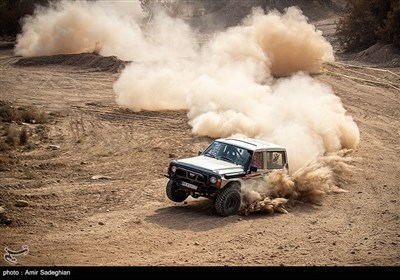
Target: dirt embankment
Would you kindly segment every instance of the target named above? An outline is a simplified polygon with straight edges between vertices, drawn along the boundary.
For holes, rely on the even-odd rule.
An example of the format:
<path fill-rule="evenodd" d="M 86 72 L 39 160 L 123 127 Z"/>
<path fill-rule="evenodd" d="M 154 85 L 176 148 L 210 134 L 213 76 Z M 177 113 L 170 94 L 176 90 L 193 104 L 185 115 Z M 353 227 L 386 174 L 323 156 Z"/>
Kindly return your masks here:
<path fill-rule="evenodd" d="M 125 62 L 113 56 L 108 57 L 104 57 L 96 54 L 88 53 L 84 53 L 80 54 L 63 55 L 65 54 L 58 55 L 37 57 L 23 58 L 19 59 L 14 65 L 27 67 L 30 66 L 39 66 L 56 65 L 73 66 L 78 67 L 81 69 L 96 69 L 99 71 L 104 71 L 116 73 L 121 71 L 127 64 L 129 62 Z"/>

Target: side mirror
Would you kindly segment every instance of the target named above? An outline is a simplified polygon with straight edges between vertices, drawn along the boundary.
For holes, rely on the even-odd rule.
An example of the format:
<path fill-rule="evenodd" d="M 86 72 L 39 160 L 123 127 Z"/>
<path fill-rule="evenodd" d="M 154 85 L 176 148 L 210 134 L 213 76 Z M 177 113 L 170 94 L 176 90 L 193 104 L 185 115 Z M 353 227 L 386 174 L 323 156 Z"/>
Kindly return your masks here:
<path fill-rule="evenodd" d="M 257 172 L 257 167 L 255 166 L 251 166 L 250 168 L 250 172 Z"/>
<path fill-rule="evenodd" d="M 202 152 L 203 151 L 198 151 L 198 156 L 200 156 Z"/>

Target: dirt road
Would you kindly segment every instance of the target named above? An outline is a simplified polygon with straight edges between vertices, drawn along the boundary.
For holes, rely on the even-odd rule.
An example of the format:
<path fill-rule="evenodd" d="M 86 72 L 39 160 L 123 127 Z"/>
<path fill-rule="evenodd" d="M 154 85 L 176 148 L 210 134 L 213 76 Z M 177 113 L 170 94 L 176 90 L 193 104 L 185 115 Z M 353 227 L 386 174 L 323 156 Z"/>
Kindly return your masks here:
<path fill-rule="evenodd" d="M 295 204 L 288 208 L 289 214 L 234 216 L 223 218 L 216 215 L 210 201 L 193 199 L 181 204 L 170 202 L 165 195 L 166 180 L 164 176 L 169 160 L 193 155 L 212 140 L 193 136 L 185 112 L 179 111 L 135 113 L 118 107 L 115 103 L 112 86 L 120 74 L 116 71 L 103 71 L 95 67 L 87 68 L 56 64 L 48 65 L 18 66 L 13 63 L 21 59 L 13 55 L 12 49 L 1 49 L 0 54 L 0 100 L 9 101 L 16 106 L 34 105 L 52 115 L 46 129 L 47 137 L 31 150 L 18 149 L 15 153 L 18 162 L 0 173 L 0 204 L 12 220 L 12 225 L 0 224 L 0 248 L 20 249 L 24 245 L 29 245 L 29 254 L 17 257 L 19 265 L 126 265 L 130 266 L 169 265 L 265 266 L 284 265 L 400 265 L 400 231 L 399 184 L 400 180 L 399 143 L 400 129 L 399 68 L 381 71 L 337 63 L 325 66 L 325 72 L 316 77 L 332 87 L 360 128 L 361 142 L 354 156 L 363 158 L 357 165 L 358 171 L 348 177 L 348 183 L 342 187 L 350 192 L 327 196 L 322 205 Z M 28 207 L 16 207 L 15 202 L 20 199 L 28 201 Z M 59 149 L 49 149 L 49 145 L 58 145 Z M 97 175 L 103 175 L 105 179 L 92 179 Z M 9 265 L 2 257 L 0 265 Z"/>

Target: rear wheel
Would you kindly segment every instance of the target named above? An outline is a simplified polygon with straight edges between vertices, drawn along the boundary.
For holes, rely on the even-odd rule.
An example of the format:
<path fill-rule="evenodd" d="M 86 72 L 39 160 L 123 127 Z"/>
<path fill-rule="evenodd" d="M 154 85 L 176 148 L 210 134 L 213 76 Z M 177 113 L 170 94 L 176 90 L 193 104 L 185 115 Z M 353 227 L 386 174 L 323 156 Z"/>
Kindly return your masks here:
<path fill-rule="evenodd" d="M 175 202 L 181 202 L 185 200 L 188 196 L 188 194 L 184 191 L 183 190 L 178 188 L 175 182 L 171 180 L 169 180 L 166 187 L 166 191 L 167 197 L 171 200 Z"/>
<path fill-rule="evenodd" d="M 241 201 L 240 192 L 237 188 L 233 186 L 223 188 L 220 193 L 218 195 L 215 202 L 215 208 L 217 213 L 222 216 L 228 216 L 236 214 L 239 210 Z"/>

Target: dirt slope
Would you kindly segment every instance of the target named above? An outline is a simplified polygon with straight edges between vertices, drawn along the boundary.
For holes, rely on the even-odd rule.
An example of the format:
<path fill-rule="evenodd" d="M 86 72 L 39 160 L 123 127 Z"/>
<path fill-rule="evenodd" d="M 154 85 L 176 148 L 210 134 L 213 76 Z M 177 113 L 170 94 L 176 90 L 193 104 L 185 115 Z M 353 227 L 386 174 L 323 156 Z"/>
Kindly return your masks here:
<path fill-rule="evenodd" d="M 211 141 L 191 135 L 185 112 L 147 112 L 135 113 L 118 108 L 114 101 L 113 84 L 119 73 L 99 71 L 95 68 L 79 68 L 66 65 L 22 66 L 15 65 L 19 58 L 14 57 L 11 49 L 2 49 L 0 53 L 1 88 L 0 99 L 13 102 L 16 106 L 35 105 L 47 112 L 53 112 L 54 120 L 49 124 L 48 139 L 32 151 L 16 151 L 19 163 L 0 173 L 0 204 L 13 221 L 11 225 L 0 224 L 0 248 L 20 249 L 22 245 L 29 245 L 29 254 L 17 257 L 19 265 L 249 265 L 253 266 L 286 265 L 400 265 L 399 157 L 400 111 L 399 97 L 400 71 L 397 67 L 390 72 L 356 67 L 344 64 L 326 65 L 326 72 L 317 78 L 331 85 L 359 126 L 361 133 L 361 144 L 355 155 L 364 159 L 356 166 L 360 169 L 351 176 L 344 187 L 349 193 L 328 196 L 322 206 L 297 204 L 289 208 L 290 214 L 238 216 L 223 218 L 216 216 L 209 200 L 190 200 L 184 204 L 171 203 L 165 196 L 166 179 L 162 176 L 170 159 L 193 155 Z M 29 206 L 22 208 L 14 206 L 17 199 L 28 200 Z M 109 176 L 109 180 L 92 180 L 93 175 Z M 60 145 L 60 150 L 49 150 L 49 144 Z M 2 258 L 0 264 L 8 265 Z"/>
<path fill-rule="evenodd" d="M 323 73 L 315 77 L 332 87 L 360 128 L 361 142 L 354 156 L 363 158 L 357 165 L 357 172 L 349 176 L 344 188 L 350 192 L 327 196 L 321 206 L 297 203 L 289 207 L 289 214 L 234 216 L 223 218 L 217 216 L 210 201 L 189 199 L 186 203 L 173 203 L 166 198 L 165 189 L 166 179 L 163 175 L 170 159 L 192 156 L 212 140 L 193 136 L 184 111 L 145 112 L 134 113 L 120 108 L 115 103 L 113 85 L 125 64 L 112 58 L 103 59 L 91 54 L 31 58 L 19 60 L 6 43 L 0 50 L 0 100 L 12 102 L 16 106 L 34 105 L 52 115 L 50 123 L 46 124 L 47 139 L 37 143 L 34 150 L 18 149 L 14 154 L 15 164 L 0 172 L 0 203 L 12 225 L 0 224 L 0 250 L 6 247 L 17 251 L 24 245 L 29 245 L 29 254 L 17 257 L 19 265 L 117 265 L 140 266 L 161 265 L 206 266 L 345 265 L 400 266 L 400 209 L 399 205 L 400 157 L 400 68 L 377 69 L 355 66 L 352 55 L 351 66 L 343 55 L 340 62 L 326 65 Z M 315 9 L 316 25 L 335 46 L 334 17 L 319 18 Z M 28 207 L 16 207 L 15 202 L 20 199 L 28 201 Z M 58 145 L 60 149 L 50 149 L 48 145 Z M 0 266 L 9 265 L 2 257 Z M 106 179 L 91 179 L 100 174 Z M 333 1 L 339 8 L 343 1 Z M 30 124 L 32 130 L 38 125 Z"/>
<path fill-rule="evenodd" d="M 250 14 L 253 8 L 257 7 L 261 8 L 265 11 L 277 10 L 283 12 L 287 7 L 294 6 L 299 7 L 308 18 L 312 22 L 323 20 L 330 17 L 337 16 L 343 12 L 346 2 L 342 0 L 310 1 L 308 0 L 271 0 L 267 1 L 257 0 L 249 0 L 243 1 L 232 0 L 228 1 L 225 1 L 225 5 L 214 1 L 209 1 L 204 12 L 204 15 L 187 19 L 191 26 L 203 32 L 219 30 L 223 30 L 229 27 L 239 25 L 244 18 Z"/>

